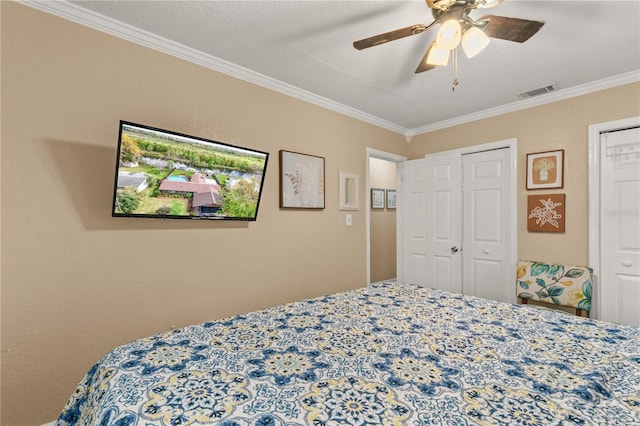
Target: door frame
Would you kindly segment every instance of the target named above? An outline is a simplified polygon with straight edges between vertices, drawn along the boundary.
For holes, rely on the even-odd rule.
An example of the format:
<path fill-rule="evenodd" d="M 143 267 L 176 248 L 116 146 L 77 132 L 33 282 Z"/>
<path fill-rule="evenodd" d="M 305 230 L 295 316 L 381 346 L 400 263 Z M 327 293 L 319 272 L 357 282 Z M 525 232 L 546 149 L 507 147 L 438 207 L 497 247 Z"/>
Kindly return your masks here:
<path fill-rule="evenodd" d="M 589 125 L 589 134 L 588 138 L 589 148 L 588 172 L 589 178 L 588 184 L 589 204 L 588 214 L 589 230 L 588 238 L 589 254 L 589 265 L 593 270 L 592 282 L 594 289 L 594 296 L 598 293 L 600 289 L 599 277 L 601 268 L 600 255 L 601 250 L 600 231 L 600 191 L 601 145 L 600 134 L 632 127 L 640 126 L 640 116 Z M 601 319 L 601 307 L 597 297 L 593 297 L 593 310 L 594 315 L 593 318 L 597 319 Z"/>
<path fill-rule="evenodd" d="M 445 153 L 458 154 L 462 162 L 462 155 L 505 148 L 509 148 L 510 152 L 510 159 L 509 164 L 511 176 L 511 180 L 509 190 L 511 194 L 511 208 L 514 213 L 510 225 L 511 238 L 508 243 L 508 249 L 511 254 L 509 267 L 513 273 L 514 284 L 518 258 L 517 247 L 518 200 L 517 193 L 517 165 L 518 155 L 516 138 L 508 139 L 446 151 L 437 152 L 426 154 L 424 158 Z M 402 206 L 402 165 L 400 162 L 398 169 L 398 183 L 397 194 L 398 206 Z M 397 236 L 397 256 L 398 260 L 403 259 L 403 245 L 401 241 L 402 233 L 398 231 Z M 397 229 L 401 230 L 403 226 L 402 219 L 402 215 L 397 215 Z M 516 299 L 514 290 L 512 300 L 515 304 Z"/>
<path fill-rule="evenodd" d="M 370 231 L 371 221 L 370 215 L 371 211 L 370 170 L 370 159 L 373 158 L 384 160 L 396 163 L 396 176 L 397 186 L 399 186 L 400 168 L 398 167 L 402 162 L 407 160 L 407 157 L 367 147 L 366 150 L 365 195 L 365 216 L 366 238 L 366 281 L 367 285 L 371 284 L 371 235 Z M 398 222 L 398 216 L 396 213 L 396 229 Z"/>

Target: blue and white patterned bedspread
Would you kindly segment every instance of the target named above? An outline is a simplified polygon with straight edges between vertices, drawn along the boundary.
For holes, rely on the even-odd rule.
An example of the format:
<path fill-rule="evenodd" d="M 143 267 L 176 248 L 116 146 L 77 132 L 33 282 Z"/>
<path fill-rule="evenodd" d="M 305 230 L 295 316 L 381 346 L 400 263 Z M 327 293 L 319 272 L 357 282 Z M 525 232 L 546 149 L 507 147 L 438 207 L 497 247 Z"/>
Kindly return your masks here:
<path fill-rule="evenodd" d="M 58 420 L 58 425 L 194 425 L 217 424 L 227 426 L 280 425 L 424 425 L 517 424 L 521 425 L 582 424 L 640 424 L 640 329 L 585 319 L 558 312 L 496 302 L 387 281 L 361 289 L 290 304 L 156 335 L 114 349 L 90 370 L 74 392 Z"/>

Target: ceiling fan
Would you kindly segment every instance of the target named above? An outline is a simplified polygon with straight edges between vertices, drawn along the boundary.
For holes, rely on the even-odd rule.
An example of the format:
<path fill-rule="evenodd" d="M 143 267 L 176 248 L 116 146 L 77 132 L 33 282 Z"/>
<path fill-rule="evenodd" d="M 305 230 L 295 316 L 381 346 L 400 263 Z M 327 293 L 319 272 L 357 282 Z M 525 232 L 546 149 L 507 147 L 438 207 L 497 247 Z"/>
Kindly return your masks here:
<path fill-rule="evenodd" d="M 486 15 L 475 21 L 468 16 L 471 11 L 477 8 L 487 8 L 495 6 L 504 0 L 425 0 L 435 20 L 428 25 L 420 24 L 414 25 L 355 41 L 352 45 L 359 50 L 364 49 L 425 32 L 437 24 L 441 26 L 436 38 L 430 45 L 414 73 L 419 73 L 430 70 L 438 66 L 444 66 L 448 64 L 449 56 L 453 56 L 454 66 L 454 89 L 457 84 L 455 76 L 457 69 L 457 48 L 460 43 L 468 58 L 475 56 L 489 44 L 489 37 L 522 43 L 532 37 L 543 26 L 545 22 L 491 15 Z"/>

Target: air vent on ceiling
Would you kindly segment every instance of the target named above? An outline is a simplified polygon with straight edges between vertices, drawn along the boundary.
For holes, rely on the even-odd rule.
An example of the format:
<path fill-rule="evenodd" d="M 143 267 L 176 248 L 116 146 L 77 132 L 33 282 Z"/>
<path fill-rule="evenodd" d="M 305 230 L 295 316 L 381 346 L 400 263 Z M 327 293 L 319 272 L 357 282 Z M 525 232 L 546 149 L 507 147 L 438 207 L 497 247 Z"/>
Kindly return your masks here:
<path fill-rule="evenodd" d="M 556 89 L 555 84 L 550 84 L 552 85 L 549 85 L 523 92 L 516 95 L 519 99 L 525 99 L 555 91 Z"/>

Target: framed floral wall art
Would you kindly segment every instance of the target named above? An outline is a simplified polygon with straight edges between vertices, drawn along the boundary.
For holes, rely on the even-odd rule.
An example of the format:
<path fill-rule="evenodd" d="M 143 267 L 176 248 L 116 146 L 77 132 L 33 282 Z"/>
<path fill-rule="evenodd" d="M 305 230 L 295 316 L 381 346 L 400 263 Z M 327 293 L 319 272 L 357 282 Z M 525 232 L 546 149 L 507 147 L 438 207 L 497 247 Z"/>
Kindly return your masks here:
<path fill-rule="evenodd" d="M 542 194 L 538 195 L 528 195 L 528 209 L 527 230 L 530 232 L 565 232 L 565 194 Z"/>
<path fill-rule="evenodd" d="M 527 178 L 526 189 L 538 189 L 563 188 L 564 168 L 564 150 L 557 150 L 544 152 L 527 154 Z"/>
<path fill-rule="evenodd" d="M 324 209 L 325 205 L 324 190 L 325 186 L 324 167 L 324 158 L 315 156 L 280 150 L 280 208 L 287 208 L 314 209 Z"/>

